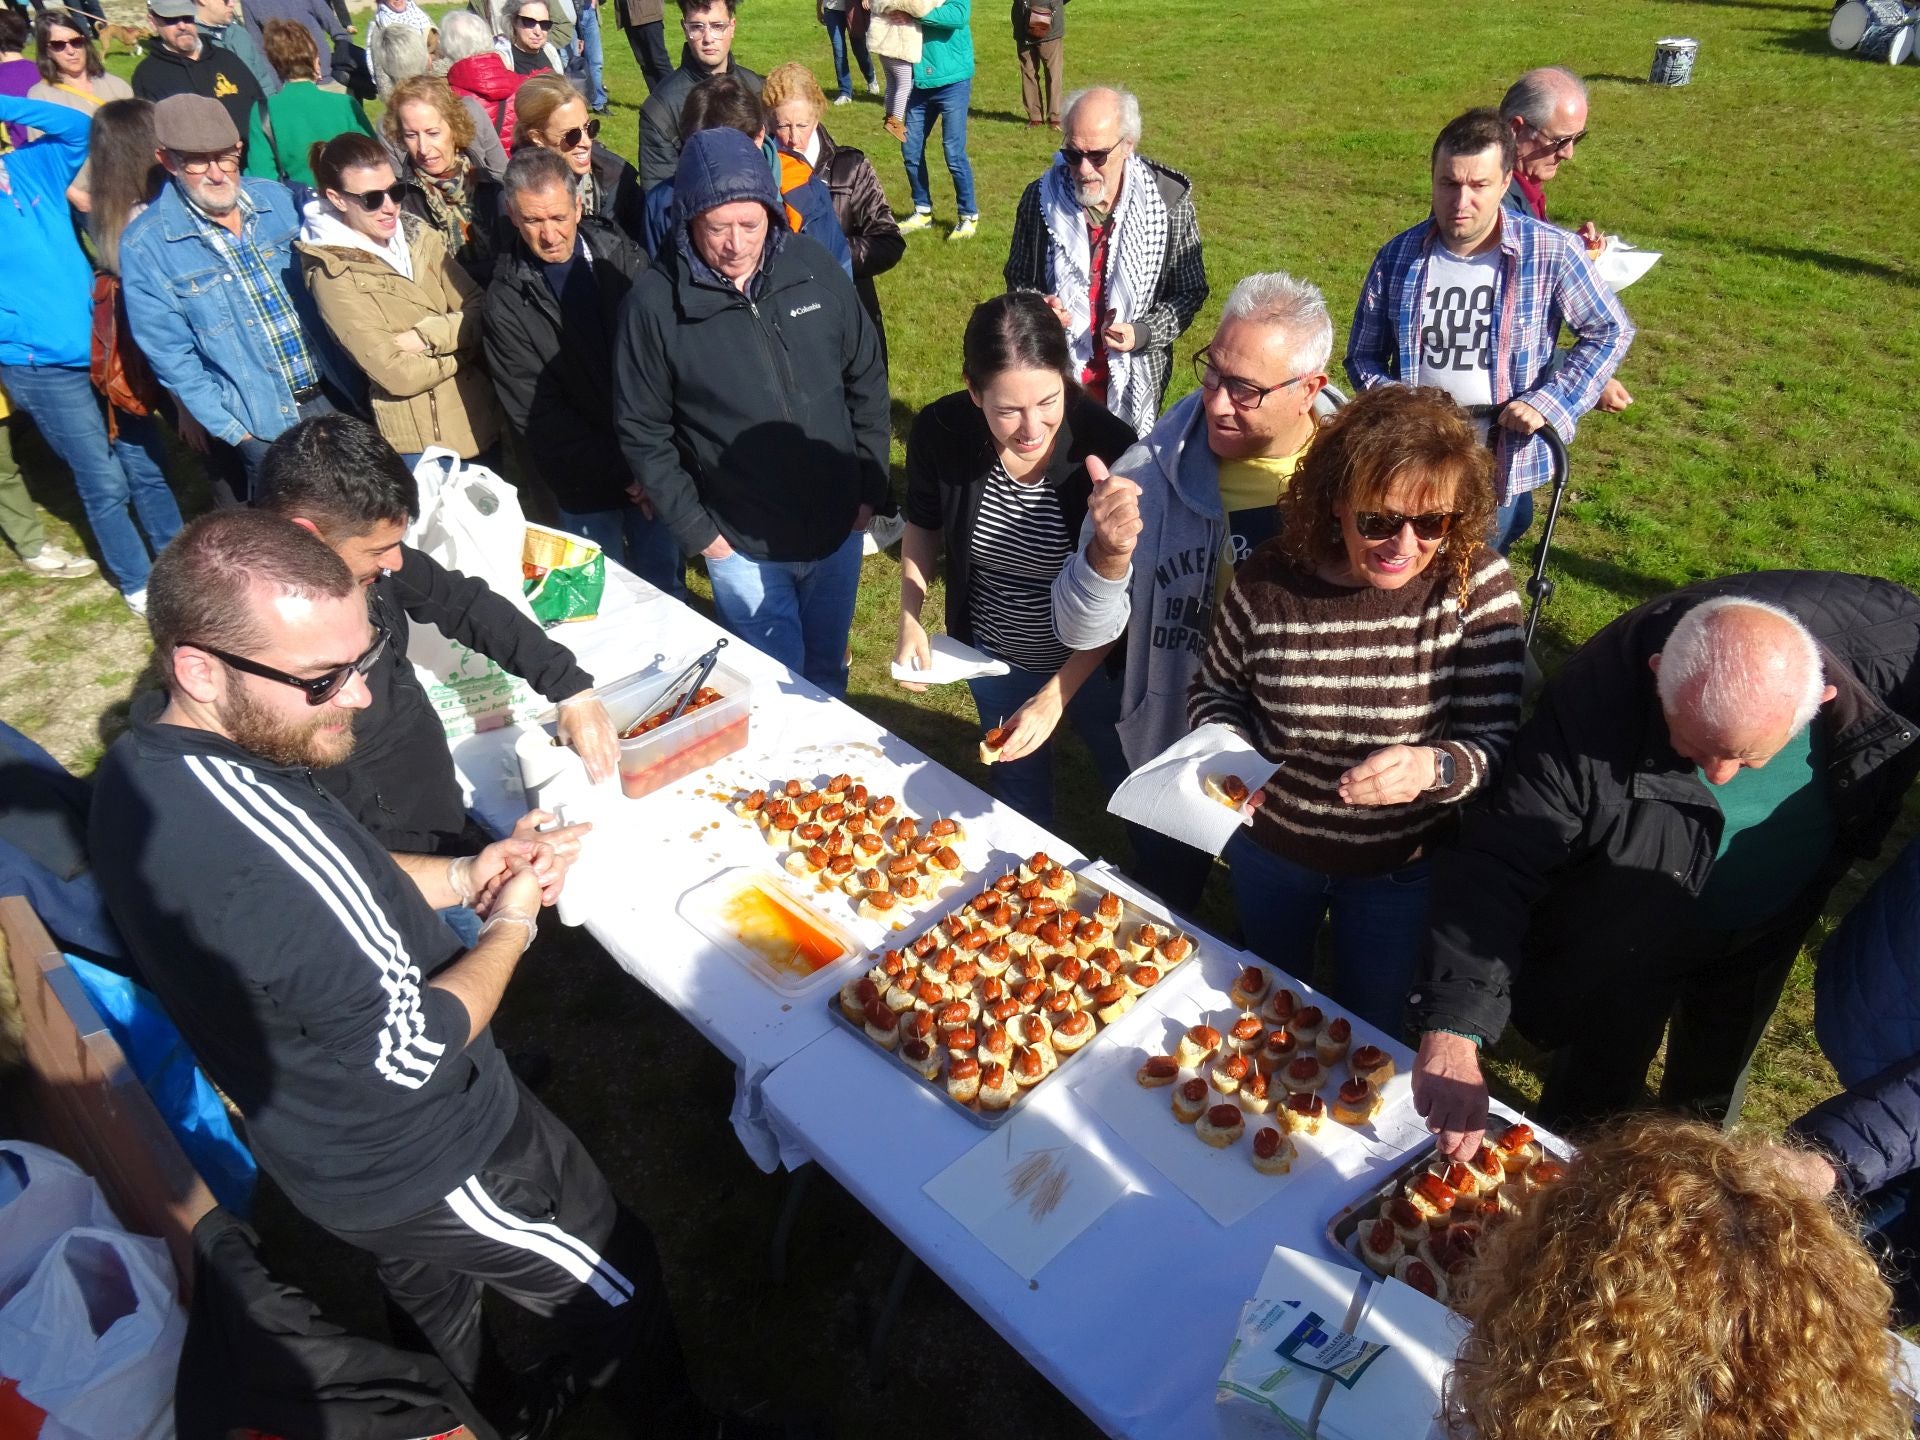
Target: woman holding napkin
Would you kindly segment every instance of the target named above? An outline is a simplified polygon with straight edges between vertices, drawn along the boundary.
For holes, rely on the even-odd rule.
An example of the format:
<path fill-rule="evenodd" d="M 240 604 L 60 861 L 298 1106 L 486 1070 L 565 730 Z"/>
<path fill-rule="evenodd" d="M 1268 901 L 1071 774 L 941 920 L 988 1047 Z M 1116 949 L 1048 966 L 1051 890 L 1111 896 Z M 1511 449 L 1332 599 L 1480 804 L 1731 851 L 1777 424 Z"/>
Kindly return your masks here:
<path fill-rule="evenodd" d="M 1322 427 L 1280 504 L 1280 531 L 1240 565 L 1214 619 L 1209 647 L 1189 693 L 1190 724 L 1223 723 L 1281 767 L 1257 796 L 1253 820 L 1225 850 L 1245 943 L 1260 956 L 1296 975 L 1311 975 L 1319 923 L 1331 913 L 1335 1000 L 1386 1032 L 1397 1035 L 1427 931 L 1428 850 L 1448 823 L 1450 808 L 1487 784 L 1519 725 L 1524 651 L 1520 605 L 1506 562 L 1486 544 L 1494 509 L 1489 454 L 1456 404 L 1439 389 L 1390 386 L 1364 392 Z"/>
<path fill-rule="evenodd" d="M 964 388 L 922 409 L 909 437 L 897 665 L 929 669 L 932 655 L 920 616 L 937 560 L 944 549 L 947 571 L 946 629 L 955 639 L 1007 664 L 1008 672 L 969 681 L 984 733 L 982 748 L 996 796 L 1044 827 L 1051 827 L 1054 809 L 1049 739 L 1064 713 L 1072 719 L 1109 790 L 1128 773 L 1116 734 L 1118 690 L 1102 668 L 1106 651 L 1070 652 L 1052 631 L 1051 584 L 1077 544 L 1094 478 L 1134 443 L 1133 430 L 1079 390 L 1063 329 L 1041 296 L 1017 291 L 985 301 L 972 312 L 963 343 Z"/>

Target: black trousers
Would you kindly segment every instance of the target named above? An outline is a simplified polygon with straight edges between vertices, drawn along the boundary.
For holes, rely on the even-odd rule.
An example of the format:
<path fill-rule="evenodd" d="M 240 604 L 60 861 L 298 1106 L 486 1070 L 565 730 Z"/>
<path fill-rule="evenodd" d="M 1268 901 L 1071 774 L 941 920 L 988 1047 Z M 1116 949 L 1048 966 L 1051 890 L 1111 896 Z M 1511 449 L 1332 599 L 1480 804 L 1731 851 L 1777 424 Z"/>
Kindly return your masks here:
<path fill-rule="evenodd" d="M 640 68 L 650 94 L 656 85 L 672 73 L 672 66 L 664 40 L 663 21 L 655 21 L 640 25 L 626 27 L 625 32 L 635 59 Z"/>
<path fill-rule="evenodd" d="M 608 1391 L 611 1412 L 625 1418 L 635 1436 L 680 1437 L 698 1432 L 704 1413 L 690 1388 L 653 1239 L 645 1226 L 619 1203 L 592 1158 L 570 1130 L 522 1086 L 518 1114 L 508 1134 L 482 1168 L 432 1208 L 397 1225 L 366 1232 L 336 1231 L 343 1240 L 378 1257 L 378 1273 L 391 1299 L 414 1324 L 485 1415 L 505 1424 L 519 1397 L 483 1321 L 483 1292 L 489 1288 L 556 1324 L 565 1337 L 576 1382 Z"/>
<path fill-rule="evenodd" d="M 1750 1060 L 1774 1012 L 1802 942 L 1824 900 L 1805 896 L 1773 921 L 1736 931 L 1682 931 L 1659 962 L 1629 976 L 1610 977 L 1606 993 L 1586 1012 L 1593 1018 L 1575 1041 L 1553 1052 L 1537 1110 L 1538 1119 L 1560 1130 L 1644 1105 L 1647 1072 L 1665 1034 L 1667 1049 L 1658 1101 L 1662 1108 L 1686 1111 L 1720 1124 L 1739 1118 Z"/>

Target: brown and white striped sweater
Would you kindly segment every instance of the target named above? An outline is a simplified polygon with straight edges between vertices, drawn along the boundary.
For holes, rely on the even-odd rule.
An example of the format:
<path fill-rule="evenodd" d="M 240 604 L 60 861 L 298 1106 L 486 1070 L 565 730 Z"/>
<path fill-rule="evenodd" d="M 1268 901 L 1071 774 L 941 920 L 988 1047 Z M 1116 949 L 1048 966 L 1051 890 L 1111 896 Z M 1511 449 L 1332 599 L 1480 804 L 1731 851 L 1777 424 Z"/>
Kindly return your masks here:
<path fill-rule="evenodd" d="M 1519 726 L 1524 657 L 1521 608 L 1506 560 L 1483 549 L 1464 611 L 1450 569 L 1438 562 L 1399 590 L 1337 585 L 1297 569 L 1271 541 L 1242 565 L 1216 613 L 1206 656 L 1188 694 L 1189 722 L 1228 724 L 1281 768 L 1268 783 L 1269 798 L 1254 812 L 1253 839 L 1272 851 L 1305 867 L 1328 873 L 1377 874 L 1407 863 L 1447 820 L 1441 807 L 1460 801 L 1487 784 Z M 1339 776 L 1374 752 L 1395 744 L 1439 746 L 1453 753 L 1455 783 L 1398 806 L 1349 806 L 1338 795 Z"/>

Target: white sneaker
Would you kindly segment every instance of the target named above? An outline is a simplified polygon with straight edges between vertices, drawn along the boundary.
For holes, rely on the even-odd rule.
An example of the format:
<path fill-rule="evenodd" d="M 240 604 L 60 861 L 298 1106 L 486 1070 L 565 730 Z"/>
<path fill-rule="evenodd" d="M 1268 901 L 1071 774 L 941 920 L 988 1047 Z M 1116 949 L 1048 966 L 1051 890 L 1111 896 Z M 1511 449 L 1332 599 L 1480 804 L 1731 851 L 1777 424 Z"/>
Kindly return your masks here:
<path fill-rule="evenodd" d="M 831 103 L 835 106 L 842 106 L 852 104 L 852 95 L 843 93 L 837 95 Z"/>
<path fill-rule="evenodd" d="M 127 592 L 122 592 L 122 598 L 130 610 L 137 616 L 145 618 L 147 611 L 147 589 L 143 587 L 137 591 Z"/>
<path fill-rule="evenodd" d="M 97 573 L 97 563 L 84 556 L 74 556 L 60 547 L 47 543 L 35 556 L 23 558 L 22 564 L 31 572 L 49 578 L 83 578 Z"/>
<path fill-rule="evenodd" d="M 867 93 L 871 96 L 882 96 L 884 92 L 884 86 L 880 78 L 876 77 L 867 82 Z"/>

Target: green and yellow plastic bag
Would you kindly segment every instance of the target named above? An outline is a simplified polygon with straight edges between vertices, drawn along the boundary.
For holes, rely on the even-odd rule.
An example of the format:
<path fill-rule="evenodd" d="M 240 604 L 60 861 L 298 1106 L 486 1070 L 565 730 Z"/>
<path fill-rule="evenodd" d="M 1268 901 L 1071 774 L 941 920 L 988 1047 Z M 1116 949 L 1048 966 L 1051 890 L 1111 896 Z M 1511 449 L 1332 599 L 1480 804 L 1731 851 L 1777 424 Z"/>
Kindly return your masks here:
<path fill-rule="evenodd" d="M 523 552 L 524 595 L 541 625 L 549 627 L 571 621 L 590 619 L 597 615 L 605 584 L 605 559 L 601 548 L 590 540 L 535 524 L 527 524 Z"/>

